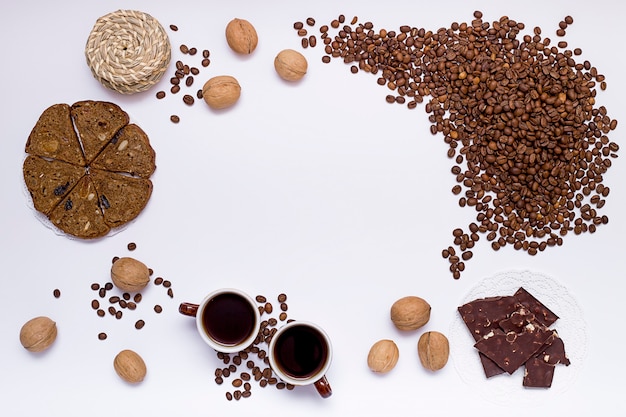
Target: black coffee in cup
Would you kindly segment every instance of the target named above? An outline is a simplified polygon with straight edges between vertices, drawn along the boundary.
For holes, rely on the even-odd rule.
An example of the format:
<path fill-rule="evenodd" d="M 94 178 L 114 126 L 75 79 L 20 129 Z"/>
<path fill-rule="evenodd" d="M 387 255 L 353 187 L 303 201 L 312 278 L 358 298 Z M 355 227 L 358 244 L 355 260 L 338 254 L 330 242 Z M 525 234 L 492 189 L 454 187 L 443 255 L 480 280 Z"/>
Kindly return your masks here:
<path fill-rule="evenodd" d="M 290 327 L 280 334 L 279 338 L 275 342 L 273 353 L 277 365 L 283 373 L 293 378 L 300 379 L 310 378 L 320 372 L 328 360 L 329 348 L 325 338 L 318 330 L 305 324 Z"/>
<path fill-rule="evenodd" d="M 202 323 L 205 330 L 209 336 L 217 342 L 224 345 L 236 345 L 240 343 L 250 336 L 255 331 L 256 321 L 256 312 L 250 302 L 240 295 L 232 292 L 225 292 L 215 296 L 209 300 L 202 312 Z"/>

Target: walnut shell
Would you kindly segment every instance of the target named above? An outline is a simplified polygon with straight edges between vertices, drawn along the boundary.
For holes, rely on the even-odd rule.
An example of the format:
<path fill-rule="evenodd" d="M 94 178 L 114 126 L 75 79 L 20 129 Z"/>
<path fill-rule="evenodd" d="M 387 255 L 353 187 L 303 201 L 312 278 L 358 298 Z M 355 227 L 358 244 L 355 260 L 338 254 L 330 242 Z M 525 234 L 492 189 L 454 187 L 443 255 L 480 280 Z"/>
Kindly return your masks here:
<path fill-rule="evenodd" d="M 291 49 L 287 49 L 282 51 L 275 57 L 274 64 L 275 69 L 279 76 L 285 80 L 290 81 L 297 81 L 304 77 L 307 71 L 308 65 L 306 58 L 300 53 Z"/>
<path fill-rule="evenodd" d="M 367 359 L 368 366 L 373 372 L 380 373 L 386 373 L 392 370 L 397 364 L 399 357 L 399 350 L 396 344 L 391 340 L 384 339 L 376 342 L 370 349 Z"/>
<path fill-rule="evenodd" d="M 241 88 L 238 82 L 234 77 L 226 75 L 212 77 L 205 83 L 202 90 L 204 100 L 212 109 L 223 109 L 234 105 L 239 99 L 241 92 Z"/>
<path fill-rule="evenodd" d="M 114 359 L 114 368 L 117 374 L 124 380 L 133 384 L 141 382 L 145 377 L 147 372 L 147 368 L 145 363 L 141 356 L 132 350 L 123 350 L 118 353 Z"/>
<path fill-rule="evenodd" d="M 258 42 L 258 35 L 253 25 L 249 22 L 247 20 L 235 18 L 228 23 L 226 27 L 225 34 L 227 42 L 231 49 L 236 52 L 242 54 L 251 54 L 257 46 Z"/>
<path fill-rule="evenodd" d="M 435 331 L 430 331 L 423 334 L 420 338 L 417 345 L 418 354 L 420 361 L 425 368 L 432 371 L 436 371 L 442 369 L 447 363 L 449 355 L 449 342 L 446 336 L 439 332 Z"/>
<path fill-rule="evenodd" d="M 22 327 L 20 333 L 20 341 L 23 347 L 29 351 L 34 352 L 40 352 L 49 348 L 57 338 L 57 330 L 56 323 L 48 317 L 40 316 L 27 321 Z"/>
<path fill-rule="evenodd" d="M 111 270 L 111 277 L 114 285 L 124 291 L 134 292 L 139 291 L 145 287 L 149 283 L 150 277 L 150 273 L 148 267 L 140 261 L 130 257 L 122 257 L 113 263 Z"/>
<path fill-rule="evenodd" d="M 415 296 L 407 296 L 398 300 L 392 305 L 390 315 L 392 321 L 397 328 L 401 330 L 415 330 L 425 325 L 430 319 L 431 306 L 422 298 Z"/>

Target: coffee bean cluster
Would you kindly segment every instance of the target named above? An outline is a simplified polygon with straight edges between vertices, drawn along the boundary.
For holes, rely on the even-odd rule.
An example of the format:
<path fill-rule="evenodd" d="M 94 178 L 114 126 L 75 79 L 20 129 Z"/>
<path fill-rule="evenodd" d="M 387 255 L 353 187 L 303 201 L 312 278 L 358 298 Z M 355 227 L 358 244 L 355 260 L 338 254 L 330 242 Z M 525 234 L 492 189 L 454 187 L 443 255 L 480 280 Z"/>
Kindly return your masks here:
<path fill-rule="evenodd" d="M 196 77 L 200 74 L 200 70 L 198 66 L 189 65 L 181 60 L 176 60 L 174 72 L 170 80 L 170 93 L 174 95 L 180 93 L 182 88 L 190 89 L 193 87 Z M 196 99 L 203 99 L 202 87 L 196 90 L 195 94 L 183 93 L 182 102 L 188 106 L 192 106 Z M 187 58 L 196 56 L 199 52 L 197 47 L 190 47 L 182 43 L 179 47 L 179 51 Z M 210 64 L 210 50 L 204 49 L 201 53 L 201 57 L 200 66 L 207 68 Z M 163 90 L 156 92 L 156 98 L 160 100 L 165 98 L 168 94 Z M 173 114 L 169 119 L 174 123 L 180 123 L 180 116 Z M 171 31 L 176 32 L 179 30 L 177 25 L 169 25 Z"/>
<path fill-rule="evenodd" d="M 424 101 L 432 135 L 443 135 L 457 184 L 451 188 L 460 205 L 477 211 L 476 221 L 469 224 L 467 229 L 455 228 L 452 233 L 453 244 L 441 251 L 453 276 L 457 280 L 473 255 L 471 250 L 481 235 L 485 235 L 494 251 L 509 245 L 533 256 L 549 247 L 561 245 L 566 234 L 594 233 L 599 226 L 608 223 L 608 217 L 599 213 L 611 189 L 602 183 L 620 147 L 607 136 L 617 127 L 617 120 L 611 119 L 605 107 L 596 105 L 597 82 L 603 91 L 606 87 L 605 77 L 588 61 L 578 62 L 575 58 L 583 52 L 579 48 L 569 50 L 565 41 L 551 46 L 551 39 L 541 36 L 541 28 L 535 27 L 532 34 L 521 35 L 525 25 L 506 16 L 490 23 L 483 20 L 483 13 L 476 10 L 470 23 L 451 23 L 450 27 L 433 30 L 404 25 L 397 30 L 375 30 L 372 22 L 346 24 L 344 15 L 320 27 L 320 38 L 324 44 L 323 62 L 340 59 L 349 66 L 352 73 L 364 72 L 376 75 L 378 84 L 387 88 L 386 102 L 404 104 L 411 110 Z M 557 36 L 565 36 L 565 29 L 574 21 L 570 15 L 560 22 Z"/>
<path fill-rule="evenodd" d="M 278 323 L 291 321 L 287 316 L 288 307 L 286 294 L 282 293 L 276 297 L 279 304 L 279 311 L 275 310 L 273 305 L 264 295 L 257 295 L 256 300 L 262 320 L 259 332 L 251 346 L 235 354 L 217 352 L 217 358 L 225 365 L 215 369 L 215 382 L 219 385 L 229 382 L 232 389 L 224 393 L 228 401 L 251 397 L 252 382 L 256 383 L 261 387 L 273 386 L 277 389 L 284 389 L 291 390 L 295 387 L 278 379 L 270 368 L 267 348 L 277 330 Z"/>
<path fill-rule="evenodd" d="M 115 288 L 113 283 L 109 281 L 103 284 L 97 282 L 91 283 L 91 290 L 97 292 L 98 296 L 91 301 L 91 307 L 99 317 L 111 316 L 118 320 L 122 319 L 126 311 L 133 311 L 137 309 L 144 298 L 141 292 L 132 294 L 128 292 L 119 293 Z M 171 282 L 161 277 L 157 277 L 152 281 L 152 285 L 165 287 L 169 297 L 173 299 L 174 295 Z M 138 330 L 142 329 L 145 325 L 145 320 L 139 319 L 134 322 L 134 327 Z M 159 314 L 163 311 L 163 307 L 156 303 L 153 308 L 154 312 Z M 105 332 L 101 332 L 97 335 L 99 340 L 105 340 L 109 337 Z M 133 241 L 126 246 L 129 251 L 134 251 L 137 246 Z M 120 258 L 116 256 L 112 258 L 112 264 Z M 154 274 L 153 269 L 149 268 L 150 277 Z"/>

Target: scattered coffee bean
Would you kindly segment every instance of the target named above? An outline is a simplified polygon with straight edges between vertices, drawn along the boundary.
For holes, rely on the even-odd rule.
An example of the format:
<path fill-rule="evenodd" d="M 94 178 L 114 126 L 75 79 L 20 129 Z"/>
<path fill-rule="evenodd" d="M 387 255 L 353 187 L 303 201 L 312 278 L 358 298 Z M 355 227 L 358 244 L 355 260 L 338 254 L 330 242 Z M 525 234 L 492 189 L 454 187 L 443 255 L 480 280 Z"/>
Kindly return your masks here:
<path fill-rule="evenodd" d="M 103 332 L 102 332 L 98 334 L 98 338 L 99 340 L 103 340 L 107 339 L 107 334 Z"/>
<path fill-rule="evenodd" d="M 53 296 L 58 299 L 59 297 L 60 299 L 61 293 L 59 289 L 58 289 L 54 289 L 53 292 Z"/>
<path fill-rule="evenodd" d="M 176 124 L 180 122 L 180 120 L 179 116 L 175 115 L 172 115 L 171 114 L 170 119 L 173 123 L 177 123 Z"/>
<path fill-rule="evenodd" d="M 142 329 L 145 325 L 145 321 L 140 319 L 135 322 L 135 328 L 139 330 L 140 329 Z"/>
<path fill-rule="evenodd" d="M 203 58 L 209 58 L 210 56 L 210 51 L 206 49 L 204 50 L 203 50 L 202 54 Z"/>
<path fill-rule="evenodd" d="M 163 309 L 162 310 L 162 306 L 161 306 L 157 304 L 157 305 L 154 306 L 154 310 L 157 314 L 161 313 Z"/>
<path fill-rule="evenodd" d="M 188 105 L 193 105 L 195 101 L 195 100 L 192 95 L 187 94 L 183 96 L 183 102 Z"/>
<path fill-rule="evenodd" d="M 298 30 L 302 29 L 304 25 L 303 22 L 298 21 L 293 24 L 293 28 L 296 30 Z"/>
<path fill-rule="evenodd" d="M 157 277 L 156 279 L 155 277 L 154 284 L 158 286 L 159 285 L 161 285 L 164 281 L 165 280 L 161 277 Z"/>
<path fill-rule="evenodd" d="M 194 55 L 197 53 L 197 48 L 193 47 L 189 49 L 188 53 L 193 56 Z"/>
<path fill-rule="evenodd" d="M 312 26 L 314 26 L 316 21 L 315 20 L 314 18 L 310 17 L 306 19 L 306 21 L 307 25 Z"/>
<path fill-rule="evenodd" d="M 97 283 L 92 283 L 91 285 L 91 289 L 95 291 L 98 291 L 100 289 L 100 285 Z"/>
<path fill-rule="evenodd" d="M 128 242 L 127 249 L 130 251 L 134 251 L 137 247 L 136 243 L 132 242 L 130 242 L 129 244 Z"/>
<path fill-rule="evenodd" d="M 99 317 L 104 317 L 106 313 L 105 312 L 104 310 L 100 309 L 98 309 L 97 312 L 96 312 Z"/>
<path fill-rule="evenodd" d="M 176 25 L 172 24 L 169 26 L 172 31 L 178 31 L 178 27 Z"/>
<path fill-rule="evenodd" d="M 201 61 L 201 65 L 204 67 L 208 67 L 209 66 L 211 61 L 209 60 L 211 59 L 205 58 Z"/>
<path fill-rule="evenodd" d="M 179 47 L 180 51 L 184 54 L 188 54 L 189 50 L 188 46 L 183 44 Z"/>
<path fill-rule="evenodd" d="M 91 303 L 91 305 L 94 310 L 98 310 L 100 306 L 100 304 L 98 300 L 97 299 L 93 299 Z"/>

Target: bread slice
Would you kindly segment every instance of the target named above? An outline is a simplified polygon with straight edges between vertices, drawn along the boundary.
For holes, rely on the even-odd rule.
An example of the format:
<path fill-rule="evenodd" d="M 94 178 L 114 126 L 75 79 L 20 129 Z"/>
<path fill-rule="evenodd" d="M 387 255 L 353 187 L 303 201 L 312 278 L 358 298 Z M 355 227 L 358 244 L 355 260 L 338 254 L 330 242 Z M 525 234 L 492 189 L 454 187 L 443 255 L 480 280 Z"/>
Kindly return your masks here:
<path fill-rule="evenodd" d="M 71 107 L 70 113 L 80 140 L 87 164 L 91 162 L 109 142 L 120 129 L 129 123 L 129 116 L 120 107 L 113 103 L 101 101 L 93 101 L 90 100 L 74 103 Z"/>
<path fill-rule="evenodd" d="M 23 174 L 25 183 L 33 201 L 34 208 L 44 214 L 48 215 L 53 208 L 67 195 L 85 174 L 85 168 L 71 164 L 58 160 L 48 160 L 38 156 L 30 155 L 24 160 L 23 167 Z"/>
<path fill-rule="evenodd" d="M 149 178 L 156 169 L 155 160 L 155 152 L 151 146 L 147 135 L 140 127 L 135 124 L 129 124 L 121 129 L 113 138 L 96 159 L 91 163 L 90 167 L 109 171 L 122 172 L 138 176 L 142 178 Z"/>
<path fill-rule="evenodd" d="M 61 103 L 53 105 L 44 110 L 31 132 L 26 142 L 25 151 L 30 154 L 63 161 L 77 165 L 85 166 L 86 162 L 82 152 L 78 137 L 74 129 L 70 115 L 70 105 Z"/>
<path fill-rule="evenodd" d="M 99 206 L 97 193 L 89 175 L 84 175 L 72 190 L 50 213 L 49 218 L 52 223 L 61 230 L 70 235 L 85 239 L 91 239 L 100 237 L 105 235 L 109 232 L 110 228 L 104 220 L 103 213 Z"/>
<path fill-rule="evenodd" d="M 93 181 L 98 194 L 100 206 L 104 214 L 104 220 L 111 227 L 116 227 L 135 219 L 146 206 L 151 195 L 153 186 L 150 180 L 102 170 L 95 169 L 91 169 L 89 175 Z"/>

